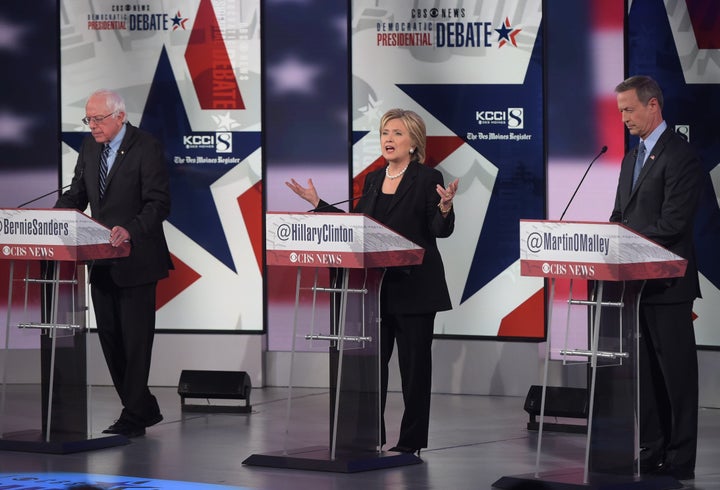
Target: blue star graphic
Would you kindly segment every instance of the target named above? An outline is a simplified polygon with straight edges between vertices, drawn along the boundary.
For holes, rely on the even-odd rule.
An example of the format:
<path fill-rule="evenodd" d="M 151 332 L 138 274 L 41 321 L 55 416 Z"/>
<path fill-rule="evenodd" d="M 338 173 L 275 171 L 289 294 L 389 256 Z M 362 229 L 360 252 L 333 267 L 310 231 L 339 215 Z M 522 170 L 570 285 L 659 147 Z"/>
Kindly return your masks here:
<path fill-rule="evenodd" d="M 499 33 L 498 42 L 499 42 L 503 40 L 506 40 L 509 44 L 511 41 L 509 36 L 512 31 L 512 28 L 507 26 L 503 23 L 502 25 L 501 23 L 501 28 L 494 30 Z"/>
<path fill-rule="evenodd" d="M 185 28 L 184 24 L 187 19 L 184 19 L 181 15 L 179 11 L 178 11 L 175 16 L 171 18 L 173 30 L 175 30 L 178 28 L 186 29 Z"/>
<path fill-rule="evenodd" d="M 510 144 L 506 141 L 467 140 L 466 142 L 499 168 L 479 239 L 477 243 L 461 300 L 466 301 L 519 259 L 519 219 L 545 219 L 546 197 L 545 165 L 543 141 L 542 70 L 542 29 L 540 29 L 523 84 L 472 85 L 403 85 L 399 87 L 456 134 L 462 137 L 469 133 L 525 133 L 533 135 L 531 139 Z M 509 107 L 524 108 L 524 130 L 510 131 L 507 125 L 478 125 L 476 111 L 507 111 Z M 472 108 L 458 112 L 458 108 Z"/>

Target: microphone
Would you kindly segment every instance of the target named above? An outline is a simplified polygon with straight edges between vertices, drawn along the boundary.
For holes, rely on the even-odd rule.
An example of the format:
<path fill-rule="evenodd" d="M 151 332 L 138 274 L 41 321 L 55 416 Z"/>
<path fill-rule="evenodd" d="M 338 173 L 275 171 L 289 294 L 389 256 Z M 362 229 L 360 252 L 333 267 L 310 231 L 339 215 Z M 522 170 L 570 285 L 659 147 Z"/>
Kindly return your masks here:
<path fill-rule="evenodd" d="M 33 203 L 43 198 L 51 195 L 57 192 L 61 192 L 67 188 L 71 186 L 71 184 L 69 184 L 65 186 L 58 189 L 53 190 L 47 193 L 32 199 L 24 203 L 20 204 L 17 208 L 22 208 L 29 204 Z"/>
<path fill-rule="evenodd" d="M 363 198 L 372 194 L 375 189 L 375 182 L 369 188 L 367 192 L 359 196 L 337 202 L 329 204 L 324 205 L 310 210 L 307 212 L 318 212 L 325 209 L 337 206 L 337 205 L 355 201 Z"/>
<path fill-rule="evenodd" d="M 592 159 L 580 181 L 560 217 L 559 221 L 562 221 L 563 218 L 578 191 L 589 171 L 594 162 L 603 154 L 608 150 L 608 146 L 603 146 L 599 153 Z"/>
<path fill-rule="evenodd" d="M 24 203 L 20 204 L 17 208 L 22 208 L 29 204 L 33 203 L 41 199 L 49 196 L 57 192 L 61 193 L 61 192 L 70 187 L 73 183 L 70 183 L 58 189 L 55 189 L 49 192 L 34 198 Z M 77 178 L 78 179 L 82 179 L 84 172 L 84 168 L 82 168 Z"/>
<path fill-rule="evenodd" d="M 362 195 L 350 199 L 344 200 L 329 204 L 326 204 L 317 208 L 312 209 L 307 211 L 308 212 L 318 212 L 324 209 L 330 208 L 342 204 L 358 200 L 364 196 Z"/>

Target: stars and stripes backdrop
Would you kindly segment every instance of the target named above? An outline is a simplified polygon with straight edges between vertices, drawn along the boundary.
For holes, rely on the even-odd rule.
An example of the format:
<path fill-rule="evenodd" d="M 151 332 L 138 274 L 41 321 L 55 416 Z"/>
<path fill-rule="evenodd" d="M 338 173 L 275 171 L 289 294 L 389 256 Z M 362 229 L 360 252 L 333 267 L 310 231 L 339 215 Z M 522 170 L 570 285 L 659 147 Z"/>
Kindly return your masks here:
<path fill-rule="evenodd" d="M 379 121 L 385 111 L 394 107 L 410 108 L 422 116 L 428 128 L 427 164 L 442 171 L 446 184 L 459 177 L 460 185 L 455 199 L 456 227 L 452 236 L 438 241 L 444 260 L 453 306 L 452 311 L 438 313 L 435 332 L 440 335 L 527 338 L 541 339 L 545 336 L 543 279 L 519 276 L 519 219 L 545 219 L 546 207 L 543 51 L 542 1 L 464 2 L 451 6 L 429 1 L 407 2 L 354 0 L 351 7 L 353 92 L 352 109 L 354 188 L 359 193 L 366 173 L 385 164 L 380 154 Z"/>
<path fill-rule="evenodd" d="M 704 165 L 710 176 L 702 191 L 696 223 L 695 240 L 702 298 L 695 301 L 694 305 L 696 341 L 701 346 L 720 347 L 720 331 L 717 327 L 717 320 L 720 315 L 720 258 L 717 250 L 720 239 L 720 212 L 718 208 L 720 183 L 720 140 L 718 136 L 717 123 L 720 113 L 720 18 L 717 14 L 717 2 L 712 0 L 689 0 L 665 3 L 661 0 L 635 0 L 630 3 L 628 23 L 628 59 L 629 75 L 646 74 L 656 79 L 663 90 L 664 100 L 663 115 L 669 126 L 687 137 L 699 154 Z M 637 144 L 636 138 L 630 145 Z"/>
<path fill-rule="evenodd" d="M 170 174 L 172 211 L 164 225 L 175 267 L 168 280 L 159 282 L 157 324 L 159 329 L 247 331 L 263 331 L 261 110 L 260 77 L 260 3 L 256 0 L 191 0 L 149 3 L 64 0 L 61 4 L 61 115 L 63 150 L 63 180 L 69 182 L 86 129 L 81 125 L 86 97 L 98 88 L 113 89 L 125 97 L 129 122 L 155 135 L 164 143 Z"/>
<path fill-rule="evenodd" d="M 155 132 L 159 123 L 170 118 L 175 137 L 190 127 L 194 138 L 179 143 L 201 145 L 217 133 L 233 132 L 234 154 L 221 169 L 206 161 L 193 165 L 174 163 L 173 185 L 182 190 L 173 196 L 174 213 L 167 225 L 179 276 L 161 288 L 160 328 L 220 328 L 229 330 L 262 328 L 262 279 L 259 267 L 263 190 L 268 210 L 307 210 L 307 206 L 283 186 L 287 177 L 313 177 L 330 203 L 351 197 L 349 178 L 362 177 L 361 167 L 380 155 L 371 141 L 375 125 L 356 126 L 360 113 L 353 113 L 354 147 L 367 144 L 375 152 L 364 165 L 359 159 L 347 170 L 348 17 L 355 7 L 368 10 L 361 18 L 373 24 L 398 20 L 386 16 L 395 9 L 433 9 L 431 2 L 324 2 L 316 0 L 263 0 L 267 37 L 263 38 L 265 118 L 263 154 L 275 167 L 260 168 L 260 63 L 258 51 L 261 8 L 241 1 L 236 12 L 224 1 L 145 2 L 81 2 L 73 0 L 8 0 L 0 3 L 0 57 L 6 69 L 0 101 L 0 206 L 13 207 L 58 187 L 58 148 L 53 144 L 62 130 L 63 184 L 68 180 L 80 134 L 84 100 L 89 91 L 103 86 L 121 91 L 128 101 L 131 121 Z M 644 72 L 656 76 L 667 93 L 666 119 L 687 132 L 711 174 L 702 207 L 697 236 L 703 297 L 694 305 L 699 345 L 720 347 L 719 334 L 712 324 L 718 302 L 717 239 L 717 137 L 713 135 L 718 63 L 713 0 L 634 0 L 630 2 L 555 0 L 544 4 L 545 43 L 547 151 L 546 185 L 547 217 L 557 220 L 591 158 L 605 144 L 610 150 L 595 164 L 567 214 L 569 220 L 602 220 L 608 218 L 625 143 L 612 89 L 623 76 L 623 6 L 629 12 L 629 74 Z M 449 177 L 474 171 L 460 183 L 475 186 L 479 203 L 458 201 L 458 213 L 471 212 L 470 230 L 480 238 L 480 222 L 491 216 L 492 184 L 503 170 L 478 143 L 472 143 L 439 103 L 427 98 L 437 70 L 429 70 L 422 82 L 407 80 L 389 88 L 390 93 L 372 103 L 383 109 L 391 102 L 417 109 L 431 123 L 436 166 Z M 244 109 L 204 109 L 193 80 L 205 61 L 186 49 L 198 19 L 213 24 L 206 5 L 210 4 L 231 61 L 246 78 L 236 80 Z M 464 8 L 465 15 L 490 22 L 489 50 L 501 55 L 534 47 L 523 24 L 527 13 L 503 12 L 505 1 L 489 15 L 487 2 L 464 0 L 437 8 Z M 473 261 L 479 241 L 453 244 L 448 240 L 442 244 L 450 270 L 454 304 L 467 311 L 484 292 L 477 284 L 495 285 L 454 265 L 454 247 L 463 247 L 458 257 L 465 266 Z M 113 19 L 89 17 L 112 6 L 143 5 L 150 9 L 134 19 L 133 30 L 88 30 L 88 21 L 104 23 Z M 288 324 L 285 317 L 268 320 L 269 349 L 287 349 Z M 267 277 L 269 316 L 285 305 L 284 278 Z M 185 319 L 169 313 L 172 305 L 184 301 L 188 309 L 196 299 L 212 313 L 198 324 L 195 311 Z M 381 50 L 411 57 L 414 66 L 442 65 L 438 59 L 422 60 L 422 47 L 385 47 Z M 63 79 L 86 84 L 58 99 L 58 40 L 62 40 Z M 86 8 L 85 18 L 74 21 L 50 12 L 75 9 Z M 471 334 L 500 333 L 498 315 Z M 467 40 L 464 48 L 444 46 L 437 54 L 466 55 L 470 51 Z M 247 35 L 228 27 L 226 16 L 243 15 L 233 26 L 247 26 Z M 57 195 L 34 202 L 31 207 L 50 207 Z M 464 57 L 466 71 L 484 66 Z M 182 158 L 177 141 L 169 145 L 169 151 Z M 250 45 L 238 42 L 233 36 L 249 35 Z M 64 112 L 60 128 L 55 114 L 59 104 Z M 363 26 L 353 23 L 351 35 L 358 36 Z M 157 14 L 161 14 L 163 32 L 157 31 Z M 164 47 L 149 47 L 162 37 Z M 459 197 L 469 199 L 468 186 Z M 638 23 L 639 15 L 653 21 Z M 500 73 L 484 73 L 490 79 Z"/>

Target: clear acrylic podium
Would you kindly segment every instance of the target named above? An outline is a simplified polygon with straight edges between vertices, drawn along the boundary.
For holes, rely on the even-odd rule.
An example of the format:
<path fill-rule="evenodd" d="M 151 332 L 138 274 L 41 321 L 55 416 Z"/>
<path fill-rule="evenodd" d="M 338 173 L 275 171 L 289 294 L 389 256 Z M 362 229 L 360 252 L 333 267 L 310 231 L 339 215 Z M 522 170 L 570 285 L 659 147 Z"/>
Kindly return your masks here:
<path fill-rule="evenodd" d="M 0 310 L 4 310 L 6 320 L 3 330 L 4 346 L 0 354 L 0 450 L 24 451 L 62 454 L 114 446 L 129 443 L 126 437 L 114 435 L 93 437 L 91 430 L 91 411 L 88 406 L 86 343 L 86 324 L 85 263 L 91 260 L 120 258 L 129 255 L 129 243 L 114 249 L 109 243 L 109 230 L 91 218 L 76 210 L 56 209 L 0 209 L 0 268 L 7 277 L 7 290 L 0 301 Z"/>
<path fill-rule="evenodd" d="M 354 472 L 421 463 L 416 455 L 381 451 L 380 359 L 380 293 L 385 267 L 406 266 L 421 263 L 424 250 L 366 215 L 338 213 L 267 213 L 266 218 L 266 250 L 267 264 L 297 268 L 294 312 L 292 360 L 288 392 L 284 448 L 273 453 L 252 455 L 242 462 L 248 465 L 340 472 Z M 330 401 L 327 413 L 317 411 L 316 416 L 325 420 L 298 420 L 293 417 L 293 376 L 298 322 L 309 322 L 311 332 L 305 336 L 307 341 L 328 343 L 329 347 L 330 377 Z M 322 295 L 329 295 L 330 326 L 316 326 L 317 307 Z M 289 436 L 300 423 L 305 428 L 303 436 L 310 441 L 291 441 Z M 324 286 L 319 279 L 321 269 L 330 269 L 329 282 Z M 311 285 L 303 288 L 302 271 L 311 273 Z M 295 442 L 310 443 L 299 448 L 291 447 Z"/>
<path fill-rule="evenodd" d="M 569 304 L 590 307 L 590 323 L 586 348 L 563 348 L 559 351 L 565 361 L 581 360 L 589 365 L 589 406 L 584 464 L 581 470 L 574 469 L 540 472 L 544 414 L 551 346 L 549 333 L 546 346 L 537 451 L 536 470 L 535 474 L 501 478 L 492 485 L 498 488 L 511 488 L 520 481 L 542 481 L 546 488 L 569 489 L 574 488 L 603 489 L 621 488 L 666 489 L 683 487 L 674 477 L 641 475 L 639 465 L 639 419 L 638 308 L 645 280 L 679 277 L 685 274 L 685 260 L 621 224 L 607 223 L 520 220 L 520 266 L 522 275 L 548 278 L 550 288 L 549 301 L 552 306 L 556 279 L 585 280 L 594 282 L 594 293 L 587 299 L 573 299 L 571 282 Z M 548 325 L 552 319 L 552 307 L 548 314 Z M 577 328 L 568 323 L 567 329 Z"/>

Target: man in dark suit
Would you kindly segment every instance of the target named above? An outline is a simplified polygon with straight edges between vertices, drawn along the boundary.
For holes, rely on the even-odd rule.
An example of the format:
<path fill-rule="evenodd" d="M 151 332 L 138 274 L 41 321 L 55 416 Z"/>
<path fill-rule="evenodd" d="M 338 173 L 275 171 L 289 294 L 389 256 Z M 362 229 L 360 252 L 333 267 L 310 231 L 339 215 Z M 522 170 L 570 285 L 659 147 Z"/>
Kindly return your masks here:
<path fill-rule="evenodd" d="M 696 346 L 692 320 L 693 302 L 700 294 L 693 239 L 693 227 L 703 173 L 699 159 L 687 141 L 668 127 L 662 116 L 663 96 L 657 83 L 647 76 L 634 76 L 620 83 L 616 88 L 618 106 L 623 120 L 631 135 L 640 137 L 638 146 L 625 156 L 622 163 L 614 207 L 610 221 L 622 223 L 687 260 L 685 276 L 676 279 L 647 281 L 642 293 L 640 307 L 640 418 L 641 472 L 667 474 L 680 479 L 694 479 L 697 438 L 698 404 L 698 372 Z"/>
<path fill-rule="evenodd" d="M 172 264 L 162 225 L 170 211 L 169 176 L 163 148 L 157 139 L 127 123 L 124 101 L 117 93 L 101 89 L 87 98 L 85 122 L 92 133 L 84 141 L 80 150 L 71 186 L 58 200 L 55 207 L 85 210 L 89 204 L 94 219 L 111 229 L 109 240 L 114 247 L 128 241 L 132 245 L 129 257 L 110 261 L 95 262 L 90 268 L 91 292 L 101 346 L 116 390 L 123 406 L 121 416 L 104 432 L 134 437 L 145 434 L 145 428 L 161 421 L 162 417 L 157 401 L 148 388 L 148 383 L 155 324 L 155 302 L 157 281 L 167 276 Z"/>

